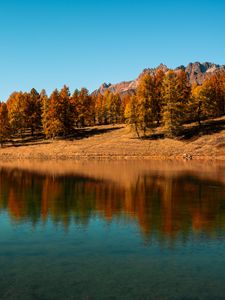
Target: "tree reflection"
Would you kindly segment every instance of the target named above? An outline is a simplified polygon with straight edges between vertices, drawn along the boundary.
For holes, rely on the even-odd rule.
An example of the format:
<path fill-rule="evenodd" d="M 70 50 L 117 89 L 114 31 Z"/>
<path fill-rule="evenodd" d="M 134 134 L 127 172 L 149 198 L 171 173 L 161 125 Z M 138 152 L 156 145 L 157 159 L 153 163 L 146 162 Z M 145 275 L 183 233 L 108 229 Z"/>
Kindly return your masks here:
<path fill-rule="evenodd" d="M 61 224 L 68 229 L 73 222 L 86 226 L 92 217 L 96 216 L 108 222 L 116 218 L 129 222 L 137 222 L 143 235 L 148 240 L 154 233 L 160 241 L 165 239 L 176 240 L 177 235 L 181 235 L 185 238 L 191 232 L 211 234 L 225 228 L 225 189 L 222 183 L 211 180 L 203 180 L 193 174 L 183 174 L 179 176 L 156 174 L 145 174 L 137 177 L 135 182 L 125 188 L 111 181 L 78 176 L 60 176 L 42 175 L 16 169 L 9 169 L 1 168 L 0 173 L 0 211 L 7 211 L 12 221 L 17 222 L 23 222 L 29 220 L 34 226 L 39 222 L 45 222 L 49 219 L 56 224 Z"/>

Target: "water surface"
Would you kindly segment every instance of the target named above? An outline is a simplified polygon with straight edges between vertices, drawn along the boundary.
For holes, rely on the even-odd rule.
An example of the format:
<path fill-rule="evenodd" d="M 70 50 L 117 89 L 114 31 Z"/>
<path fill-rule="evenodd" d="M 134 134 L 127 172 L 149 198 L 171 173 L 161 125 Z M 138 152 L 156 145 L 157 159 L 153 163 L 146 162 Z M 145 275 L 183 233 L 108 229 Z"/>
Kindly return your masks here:
<path fill-rule="evenodd" d="M 225 299 L 225 167 L 220 165 L 156 163 L 144 162 L 87 163 L 77 164 L 64 162 L 48 164 L 19 162 L 12 165 L 2 164 L 0 168 L 0 299 L 44 299 Z"/>

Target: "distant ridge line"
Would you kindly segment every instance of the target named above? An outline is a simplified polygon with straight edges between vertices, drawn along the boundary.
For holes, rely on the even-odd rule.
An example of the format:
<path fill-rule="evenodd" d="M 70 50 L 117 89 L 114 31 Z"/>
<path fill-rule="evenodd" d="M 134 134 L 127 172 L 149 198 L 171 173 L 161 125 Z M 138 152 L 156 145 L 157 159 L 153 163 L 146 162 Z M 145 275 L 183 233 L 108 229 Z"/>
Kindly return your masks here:
<path fill-rule="evenodd" d="M 137 88 L 140 79 L 145 73 L 154 74 L 157 70 L 161 70 L 165 72 L 170 70 L 174 70 L 175 72 L 180 70 L 184 70 L 191 84 L 195 83 L 199 85 L 203 83 L 205 79 L 210 77 L 218 71 L 225 70 L 225 65 L 221 65 L 213 63 L 207 62 L 202 63 L 198 62 L 190 63 L 185 67 L 184 65 L 179 66 L 174 69 L 169 69 L 166 65 L 162 64 L 155 68 L 148 68 L 144 69 L 142 73 L 134 80 L 130 81 L 123 81 L 116 84 L 104 83 L 96 90 L 91 94 L 93 95 L 104 94 L 107 89 L 114 94 L 118 94 L 122 97 L 128 94 L 134 94 Z"/>

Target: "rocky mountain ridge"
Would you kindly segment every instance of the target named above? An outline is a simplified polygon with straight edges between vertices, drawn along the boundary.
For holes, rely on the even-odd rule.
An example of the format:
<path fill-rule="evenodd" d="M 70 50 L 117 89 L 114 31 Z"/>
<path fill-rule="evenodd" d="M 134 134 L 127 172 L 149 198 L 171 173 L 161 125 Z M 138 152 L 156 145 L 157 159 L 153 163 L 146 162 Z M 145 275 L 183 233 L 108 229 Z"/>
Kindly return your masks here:
<path fill-rule="evenodd" d="M 184 70 L 191 84 L 196 83 L 200 85 L 202 84 L 204 80 L 212 75 L 216 72 L 221 70 L 225 70 L 225 65 L 220 65 L 208 62 L 202 63 L 196 62 L 194 63 L 189 63 L 186 67 L 182 65 L 174 69 L 175 72 L 180 70 Z M 136 90 L 141 77 L 147 73 L 154 74 L 157 70 L 161 69 L 162 71 L 167 72 L 170 70 L 165 64 L 161 64 L 156 68 L 150 68 L 144 69 L 142 73 L 135 80 L 129 81 L 125 81 L 115 84 L 111 84 L 103 83 L 100 88 L 94 91 L 93 94 L 96 95 L 99 93 L 104 94 L 107 89 L 114 94 L 118 93 L 122 97 L 127 94 L 133 94 Z"/>

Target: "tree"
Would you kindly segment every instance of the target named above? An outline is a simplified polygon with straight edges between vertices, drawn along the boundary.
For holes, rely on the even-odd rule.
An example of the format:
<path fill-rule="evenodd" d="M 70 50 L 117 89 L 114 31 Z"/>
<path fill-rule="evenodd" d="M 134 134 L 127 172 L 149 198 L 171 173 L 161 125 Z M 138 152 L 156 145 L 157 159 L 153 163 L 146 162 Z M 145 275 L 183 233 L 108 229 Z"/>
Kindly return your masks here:
<path fill-rule="evenodd" d="M 152 96 L 153 88 L 153 80 L 151 75 L 149 74 L 145 74 L 141 79 L 138 86 L 137 91 L 137 95 L 136 100 L 137 98 L 138 118 L 138 123 L 140 128 L 143 132 L 144 136 L 148 128 L 153 128 L 154 120 L 154 114 L 153 101 L 154 101 Z"/>
<path fill-rule="evenodd" d="M 106 98 L 107 112 L 107 122 L 110 124 L 115 124 L 121 121 L 122 103 L 119 94 L 114 94 L 109 92 Z"/>
<path fill-rule="evenodd" d="M 103 124 L 105 123 L 104 116 L 104 98 L 102 94 L 100 93 L 98 93 L 97 97 L 94 98 L 94 101 L 95 105 L 94 103 L 95 115 L 95 122 L 98 124 Z"/>
<path fill-rule="evenodd" d="M 64 126 L 60 118 L 61 110 L 60 101 L 60 97 L 59 93 L 57 89 L 55 89 L 51 95 L 48 102 L 47 107 L 47 111 L 45 111 L 45 115 L 43 125 L 44 132 L 47 138 L 54 138 L 58 135 L 63 133 L 64 131 Z"/>
<path fill-rule="evenodd" d="M 146 134 L 146 130 L 154 127 L 154 122 L 156 115 L 156 110 L 154 94 L 154 80 L 152 76 L 153 75 L 146 73 L 140 80 L 137 90 L 137 95 L 136 100 L 137 98 L 138 119 L 138 123 L 140 128 L 143 132 L 144 136 Z"/>
<path fill-rule="evenodd" d="M 154 110 L 156 115 L 155 116 L 157 123 L 157 125 L 159 125 L 162 117 L 163 101 L 162 93 L 163 91 L 163 82 L 165 75 L 165 73 L 160 69 L 158 69 L 154 75 Z"/>
<path fill-rule="evenodd" d="M 191 86 L 186 75 L 185 70 L 179 70 L 177 74 L 177 80 L 178 86 L 177 84 L 178 101 L 182 110 L 181 113 L 182 122 L 180 123 L 185 123 L 187 120 L 188 122 L 188 113 L 187 115 L 188 109 L 188 104 L 190 100 L 191 94 Z"/>
<path fill-rule="evenodd" d="M 140 125 L 139 127 L 138 111 L 138 107 L 137 100 L 135 95 L 133 95 L 128 103 L 127 103 L 124 114 L 125 120 L 127 124 L 131 125 L 131 126 L 134 130 L 139 138 L 140 136 L 139 129 Z"/>
<path fill-rule="evenodd" d="M 40 94 L 41 110 L 42 114 L 41 115 L 42 126 L 44 130 L 45 129 L 47 125 L 46 125 L 48 121 L 48 117 L 49 103 L 49 99 L 47 95 L 45 90 L 43 89 Z"/>
<path fill-rule="evenodd" d="M 93 123 L 93 117 L 94 109 L 92 99 L 90 95 L 89 97 L 89 93 L 87 89 L 83 88 L 79 92 L 76 105 L 77 127 L 82 127 L 90 125 Z"/>
<path fill-rule="evenodd" d="M 194 118 L 188 118 L 192 121 L 196 119 L 197 119 L 199 126 L 201 126 L 201 121 L 206 114 L 205 107 L 205 98 L 202 92 L 202 86 L 196 85 L 195 84 L 192 88 L 190 100 L 189 110 L 193 116 L 193 110 L 194 112 Z"/>
<path fill-rule="evenodd" d="M 169 71 L 166 75 L 163 82 L 163 97 L 164 101 L 163 114 L 163 122 L 165 131 L 167 136 L 172 137 L 177 135 L 180 133 L 182 124 L 184 122 L 185 108 L 190 96 L 190 89 L 189 84 L 184 71 L 180 71 L 178 74 L 173 71 Z"/>
<path fill-rule="evenodd" d="M 162 85 L 163 79 L 165 75 L 162 70 L 157 70 L 155 74 L 151 74 L 147 73 L 142 76 L 139 81 L 138 88 L 137 86 L 136 101 L 137 101 L 136 108 L 135 128 L 142 131 L 145 137 L 147 129 L 153 129 L 160 124 L 161 118 L 161 113 L 163 104 L 162 93 Z"/>
<path fill-rule="evenodd" d="M 73 121 L 72 120 L 73 127 L 78 127 L 78 111 L 79 95 L 79 91 L 80 90 L 76 89 L 70 98 L 71 108 L 72 109 Z"/>
<path fill-rule="evenodd" d="M 63 132 L 64 136 L 65 136 L 70 133 L 73 128 L 73 121 L 74 123 L 73 114 L 73 108 L 72 101 L 71 101 L 69 88 L 65 85 L 64 85 L 59 94 L 59 118 L 63 128 Z"/>
<path fill-rule="evenodd" d="M 225 72 L 218 72 L 212 76 L 203 83 L 201 92 L 202 94 L 205 99 L 205 107 L 208 116 L 220 116 L 224 114 L 225 112 L 225 90 L 224 86 L 225 78 Z"/>
<path fill-rule="evenodd" d="M 121 99 L 121 106 L 122 104 L 121 111 L 121 122 L 123 122 L 123 123 L 127 121 L 125 120 L 127 120 L 125 115 L 126 113 L 126 109 L 129 104 L 130 106 L 131 101 L 131 97 L 132 99 L 133 95 L 127 93 L 127 94 L 124 95 Z"/>
<path fill-rule="evenodd" d="M 113 100 L 113 93 L 111 91 L 107 90 L 106 90 L 104 94 L 103 105 L 103 112 L 104 124 L 110 124 L 111 122 L 111 114 L 110 110 L 111 108 L 111 104 Z"/>
<path fill-rule="evenodd" d="M 9 99 L 7 101 L 7 105 L 9 120 L 12 131 L 15 133 L 19 132 L 21 136 L 22 137 L 23 137 L 23 133 L 27 127 L 27 123 L 26 104 L 26 94 L 25 94 L 21 92 L 14 92 L 14 93 L 10 95 Z"/>
<path fill-rule="evenodd" d="M 6 142 L 9 137 L 10 133 L 10 127 L 8 115 L 8 110 L 6 104 L 0 102 L 0 143 L 1 147 L 3 146 L 4 142 Z"/>
<path fill-rule="evenodd" d="M 30 128 L 32 136 L 34 135 L 34 131 L 39 128 L 40 128 L 42 124 L 41 119 L 41 101 L 39 93 L 33 88 L 34 89 L 31 89 L 30 93 L 24 93 L 25 103 L 25 108 L 24 106 L 25 111 L 24 112 L 26 116 L 26 119 L 27 127 Z"/>

